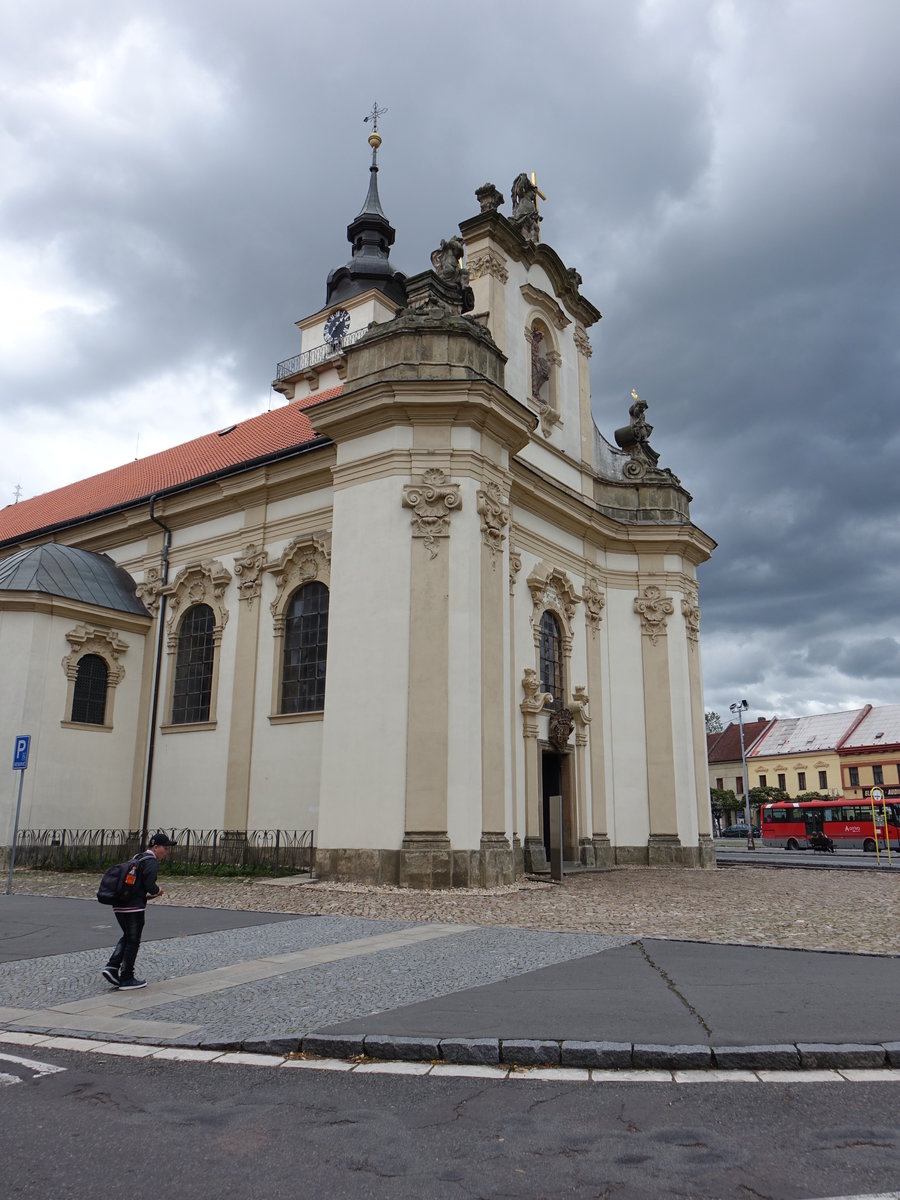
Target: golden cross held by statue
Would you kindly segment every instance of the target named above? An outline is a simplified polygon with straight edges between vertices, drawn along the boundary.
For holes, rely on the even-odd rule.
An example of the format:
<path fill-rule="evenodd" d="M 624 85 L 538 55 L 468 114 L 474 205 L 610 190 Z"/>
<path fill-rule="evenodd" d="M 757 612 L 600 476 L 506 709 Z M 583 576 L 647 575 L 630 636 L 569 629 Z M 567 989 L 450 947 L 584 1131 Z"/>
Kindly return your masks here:
<path fill-rule="evenodd" d="M 536 180 L 536 172 L 532 170 L 531 177 L 531 184 L 535 187 L 536 197 L 540 197 L 540 199 L 546 201 L 546 195 L 538 188 Z M 537 198 L 535 201 L 535 207 L 537 210 Z"/>

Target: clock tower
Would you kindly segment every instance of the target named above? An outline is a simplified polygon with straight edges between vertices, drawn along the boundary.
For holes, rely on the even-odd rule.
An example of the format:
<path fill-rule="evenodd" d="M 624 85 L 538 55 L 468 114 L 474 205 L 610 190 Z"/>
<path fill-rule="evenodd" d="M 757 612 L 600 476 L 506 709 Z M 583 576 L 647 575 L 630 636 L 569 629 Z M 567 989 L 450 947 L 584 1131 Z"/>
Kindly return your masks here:
<path fill-rule="evenodd" d="M 329 272 L 326 288 L 326 306 L 296 323 L 302 334 L 302 352 L 278 364 L 272 387 L 291 401 L 336 387 L 346 376 L 346 349 L 365 333 L 371 323 L 390 321 L 407 303 L 406 276 L 391 264 L 389 251 L 395 240 L 395 233 L 382 208 L 378 191 L 377 152 L 383 140 L 375 127 L 368 138 L 372 153 L 368 191 L 362 209 L 347 228 L 347 236 L 352 248 L 351 260 Z"/>

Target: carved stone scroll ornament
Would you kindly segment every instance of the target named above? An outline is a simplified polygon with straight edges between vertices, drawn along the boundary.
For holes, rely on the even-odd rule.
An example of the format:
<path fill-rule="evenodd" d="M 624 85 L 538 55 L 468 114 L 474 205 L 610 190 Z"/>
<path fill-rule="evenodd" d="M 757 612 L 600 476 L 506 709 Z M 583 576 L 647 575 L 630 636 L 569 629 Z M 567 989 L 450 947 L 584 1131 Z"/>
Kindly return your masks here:
<path fill-rule="evenodd" d="M 583 591 L 583 599 L 586 611 L 586 619 L 588 626 L 595 630 L 599 628 L 606 602 L 605 594 L 601 581 L 596 576 L 588 576 L 585 581 Z"/>
<path fill-rule="evenodd" d="M 313 535 L 301 535 L 294 539 L 284 550 L 279 558 L 266 564 L 264 569 L 274 575 L 276 594 L 270 606 L 275 623 L 276 634 L 284 628 L 287 600 L 298 587 L 316 580 L 330 584 L 330 533 L 321 533 Z"/>
<path fill-rule="evenodd" d="M 95 655 L 103 659 L 107 666 L 108 673 L 107 677 L 108 685 L 114 688 L 125 677 L 125 669 L 119 661 L 119 656 L 127 651 L 128 645 L 114 629 L 99 629 L 89 625 L 80 624 L 65 634 L 67 640 L 72 647 L 72 653 L 64 657 L 61 664 L 68 679 L 76 680 L 79 662 L 87 655 Z"/>
<path fill-rule="evenodd" d="M 511 548 L 509 554 L 509 589 L 510 595 L 514 595 L 516 578 L 522 566 L 522 560 L 521 555 L 518 551 Z"/>
<path fill-rule="evenodd" d="M 145 573 L 143 581 L 136 586 L 136 594 L 138 598 L 152 615 L 156 616 L 159 606 L 163 586 L 162 574 L 159 568 L 151 565 Z"/>
<path fill-rule="evenodd" d="M 491 551 L 495 566 L 498 553 L 502 552 L 505 535 L 503 531 L 510 521 L 506 497 L 500 485 L 495 481 L 488 481 L 484 488 L 477 492 L 477 510 L 481 519 L 481 529 L 483 541 Z"/>
<path fill-rule="evenodd" d="M 674 604 L 672 600 L 664 596 L 659 586 L 650 584 L 634 599 L 634 611 L 640 616 L 643 633 L 648 635 L 652 644 L 656 644 L 658 636 L 665 633 L 668 615 L 672 615 L 674 611 Z"/>
<path fill-rule="evenodd" d="M 467 264 L 470 280 L 474 281 L 484 275 L 494 277 L 502 284 L 506 285 L 509 276 L 506 266 L 506 261 L 499 253 L 491 248 L 480 253 L 467 258 Z"/>
<path fill-rule="evenodd" d="M 521 703 L 520 708 L 523 714 L 536 714 L 542 711 L 546 704 L 552 702 L 553 698 L 552 694 L 541 692 L 541 682 L 536 668 L 525 668 L 522 686 L 526 696 Z"/>
<path fill-rule="evenodd" d="M 573 714 L 568 708 L 564 708 L 551 714 L 549 721 L 548 736 L 550 743 L 556 750 L 561 751 L 567 746 L 575 724 Z"/>
<path fill-rule="evenodd" d="M 592 355 L 592 346 L 588 335 L 585 329 L 580 326 L 576 326 L 573 337 L 577 351 L 585 357 L 589 359 Z"/>
<path fill-rule="evenodd" d="M 568 577 L 561 571 L 542 562 L 532 570 L 528 577 L 527 582 L 532 595 L 533 605 L 532 622 L 535 633 L 535 643 L 539 643 L 539 632 L 541 615 L 545 609 L 551 609 L 561 620 L 564 642 L 570 646 L 573 634 L 573 620 L 576 606 L 580 598 Z"/>
<path fill-rule="evenodd" d="M 698 588 L 694 585 L 687 584 L 681 603 L 681 611 L 685 621 L 686 634 L 687 640 L 695 645 L 698 643 L 701 611 L 699 605 Z"/>
<path fill-rule="evenodd" d="M 252 609 L 254 599 L 260 594 L 262 579 L 262 573 L 266 560 L 266 552 L 254 543 L 249 543 L 241 555 L 235 558 L 234 567 L 235 573 L 240 579 L 238 586 L 239 600 L 247 601 L 248 609 Z"/>
<path fill-rule="evenodd" d="M 451 482 L 446 472 L 439 468 L 431 468 L 424 471 L 421 483 L 403 486 L 402 506 L 413 509 L 412 524 L 414 537 L 423 539 L 432 560 L 437 556 L 438 550 L 436 538 L 449 536 L 449 517 L 452 510 L 462 508 L 462 499 L 459 483 Z"/>
<path fill-rule="evenodd" d="M 177 647 L 179 610 L 185 610 L 199 604 L 206 604 L 213 610 L 214 618 L 213 636 L 214 646 L 220 646 L 224 628 L 228 621 L 229 613 L 223 602 L 225 591 L 232 578 L 231 574 L 219 561 L 205 559 L 203 562 L 190 564 L 181 569 L 173 583 L 162 589 L 163 594 L 169 597 L 170 616 L 167 625 L 169 651 L 174 652 Z"/>
<path fill-rule="evenodd" d="M 588 739 L 587 726 L 592 721 L 588 711 L 589 698 L 584 685 L 580 685 L 575 687 L 569 706 L 574 718 L 576 731 L 576 745 L 586 745 Z"/>
<path fill-rule="evenodd" d="M 548 403 L 542 407 L 539 415 L 539 419 L 542 433 L 545 438 L 550 438 L 553 428 L 557 425 L 562 425 L 562 420 L 558 412 Z"/>

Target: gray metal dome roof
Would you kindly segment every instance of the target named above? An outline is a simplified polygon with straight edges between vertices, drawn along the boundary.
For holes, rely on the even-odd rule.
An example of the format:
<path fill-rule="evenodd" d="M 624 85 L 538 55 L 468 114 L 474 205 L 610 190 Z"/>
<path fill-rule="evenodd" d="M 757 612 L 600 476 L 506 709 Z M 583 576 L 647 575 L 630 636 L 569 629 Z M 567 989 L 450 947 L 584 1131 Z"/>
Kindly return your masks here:
<path fill-rule="evenodd" d="M 107 555 L 94 553 L 56 543 L 49 543 L 24 550 L 0 561 L 0 592 L 40 592 L 118 611 L 148 616 L 148 611 L 135 594 L 136 582 Z"/>

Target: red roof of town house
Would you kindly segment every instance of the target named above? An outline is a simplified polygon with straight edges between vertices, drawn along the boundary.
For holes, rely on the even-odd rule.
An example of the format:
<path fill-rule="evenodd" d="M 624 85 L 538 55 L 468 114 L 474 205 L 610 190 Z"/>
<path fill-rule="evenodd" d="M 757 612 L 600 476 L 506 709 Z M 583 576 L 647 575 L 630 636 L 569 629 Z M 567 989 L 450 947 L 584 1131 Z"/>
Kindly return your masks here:
<path fill-rule="evenodd" d="M 155 493 L 190 483 L 231 468 L 302 446 L 317 437 L 306 409 L 340 394 L 342 387 L 338 386 L 277 408 L 224 429 L 4 508 L 0 512 L 0 546 L 55 527 L 147 500 Z"/>
<path fill-rule="evenodd" d="M 708 748 L 708 763 L 741 761 L 740 727 L 738 722 L 733 722 L 726 727 L 712 746 Z M 754 721 L 744 721 L 743 729 L 745 753 L 769 726 L 770 718 L 759 718 Z"/>

